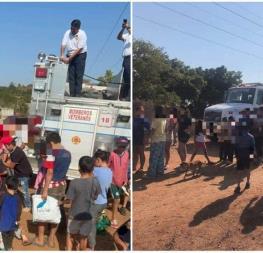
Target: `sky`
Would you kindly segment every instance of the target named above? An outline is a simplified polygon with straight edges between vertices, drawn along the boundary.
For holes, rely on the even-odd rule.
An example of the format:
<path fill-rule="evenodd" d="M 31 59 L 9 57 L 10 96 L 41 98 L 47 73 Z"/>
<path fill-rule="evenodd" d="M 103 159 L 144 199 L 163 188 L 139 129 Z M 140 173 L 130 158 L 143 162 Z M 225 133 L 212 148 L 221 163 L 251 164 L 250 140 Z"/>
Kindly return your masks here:
<path fill-rule="evenodd" d="M 224 65 L 231 71 L 241 71 L 243 75 L 242 82 L 263 82 L 263 2 L 251 3 L 229 3 L 221 2 L 219 7 L 216 2 L 200 3 L 166 3 L 162 2 L 161 6 L 155 3 L 133 3 L 133 30 L 134 38 L 152 42 L 155 46 L 163 48 L 168 54 L 170 58 L 176 58 L 182 61 L 187 65 L 191 67 L 215 68 Z M 205 40 L 197 39 L 196 36 L 201 36 Z M 218 46 L 216 43 L 223 44 L 225 47 Z M 184 34 L 189 32 L 191 36 Z M 175 31 L 174 29 L 180 30 L 181 32 Z M 234 51 L 239 49 L 239 52 Z M 207 40 L 213 41 L 212 43 Z"/>
<path fill-rule="evenodd" d="M 91 76 L 96 77 L 103 75 L 107 69 L 112 69 L 115 75 L 122 69 L 122 56 L 123 42 L 116 39 L 117 35 L 121 29 L 123 19 L 130 19 L 130 4 L 125 2 L 113 3 L 32 3 L 6 3 L 0 2 L 0 28 L 1 34 L 0 65 L 0 85 L 7 85 L 11 82 L 26 84 L 32 83 L 33 77 L 33 66 L 37 59 L 38 53 L 42 51 L 48 54 L 54 54 L 59 56 L 62 38 L 66 30 L 70 29 L 70 24 L 73 19 L 80 19 L 82 23 L 81 27 L 87 34 L 88 53 L 87 57 L 85 73 Z M 102 51 L 102 49 L 105 43 L 105 47 Z"/>

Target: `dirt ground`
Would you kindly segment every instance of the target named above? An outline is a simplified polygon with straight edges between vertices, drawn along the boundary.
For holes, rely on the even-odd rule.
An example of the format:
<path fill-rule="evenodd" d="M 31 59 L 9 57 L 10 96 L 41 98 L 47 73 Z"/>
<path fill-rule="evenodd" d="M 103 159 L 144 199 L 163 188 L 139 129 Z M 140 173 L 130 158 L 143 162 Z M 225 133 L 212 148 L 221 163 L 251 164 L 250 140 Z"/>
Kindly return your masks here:
<path fill-rule="evenodd" d="M 133 181 L 133 248 L 136 250 L 263 250 L 263 202 L 262 191 L 263 171 L 262 166 L 255 167 L 251 172 L 251 188 L 244 191 L 239 196 L 233 193 L 236 182 L 236 173 L 235 166 L 213 165 L 203 165 L 200 175 L 193 177 L 189 175 L 184 179 L 185 173 L 176 168 L 179 164 L 179 157 L 175 147 L 171 147 L 171 155 L 170 168 L 165 171 L 165 175 L 154 180 L 146 179 L 145 175 L 148 165 L 148 158 L 149 152 L 145 152 L 147 157 L 143 174 L 135 174 Z M 217 152 L 217 146 L 210 144 L 207 148 L 212 161 L 218 161 Z M 195 159 L 205 162 L 205 158 L 199 155 Z M 189 147 L 190 154 L 192 150 L 191 143 Z M 244 187 L 245 181 L 241 185 L 242 190 Z"/>
<path fill-rule="evenodd" d="M 13 249 L 21 251 L 50 251 L 65 250 L 66 242 L 66 224 L 62 222 L 58 230 L 57 235 L 56 248 L 50 248 L 46 245 L 45 247 L 40 247 L 32 245 L 27 246 L 23 246 L 21 241 L 15 238 L 13 242 Z M 116 250 L 113 241 L 113 235 L 116 230 L 108 226 L 107 231 L 102 234 L 97 234 L 97 242 L 95 250 L 101 251 L 110 250 Z M 32 214 L 28 213 L 22 212 L 21 222 L 22 226 L 25 230 L 29 238 L 32 239 L 36 236 L 37 230 L 37 225 L 32 222 Z M 125 217 L 120 214 L 117 217 L 120 226 L 126 222 L 130 218 L 130 214 L 128 211 Z M 106 213 L 109 218 L 111 218 L 111 205 L 106 209 Z M 67 206 L 65 206 L 66 215 L 68 210 Z"/>

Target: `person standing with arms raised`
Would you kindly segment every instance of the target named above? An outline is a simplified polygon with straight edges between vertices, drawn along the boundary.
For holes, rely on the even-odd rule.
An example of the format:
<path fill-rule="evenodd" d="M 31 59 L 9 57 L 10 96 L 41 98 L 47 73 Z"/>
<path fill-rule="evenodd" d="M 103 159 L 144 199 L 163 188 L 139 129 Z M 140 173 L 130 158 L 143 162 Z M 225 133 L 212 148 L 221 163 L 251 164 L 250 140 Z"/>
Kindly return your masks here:
<path fill-rule="evenodd" d="M 132 40 L 131 33 L 131 28 L 128 23 L 126 19 L 123 20 L 122 28 L 117 37 L 118 40 L 122 40 L 124 42 L 123 57 L 123 84 L 120 91 L 120 95 L 119 96 L 120 100 L 129 100 L 130 94 L 130 78 L 131 58 L 131 44 Z M 124 33 L 125 30 L 127 30 L 127 33 Z"/>
<path fill-rule="evenodd" d="M 60 53 L 60 60 L 66 64 L 69 64 L 68 71 L 68 78 L 69 82 L 70 96 L 75 97 L 79 97 L 81 96 L 83 77 L 85 69 L 85 65 L 87 54 L 87 37 L 84 31 L 80 29 L 81 24 L 80 20 L 76 19 L 71 22 L 71 29 L 66 31 L 63 38 Z M 67 51 L 66 58 L 64 55 L 66 49 Z"/>

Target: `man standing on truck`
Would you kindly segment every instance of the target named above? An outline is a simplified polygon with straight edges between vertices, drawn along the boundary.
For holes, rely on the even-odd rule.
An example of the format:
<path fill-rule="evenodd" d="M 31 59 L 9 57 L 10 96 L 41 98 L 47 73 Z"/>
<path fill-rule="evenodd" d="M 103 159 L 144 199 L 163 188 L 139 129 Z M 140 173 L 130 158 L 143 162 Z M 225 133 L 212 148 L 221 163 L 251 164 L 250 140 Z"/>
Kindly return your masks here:
<path fill-rule="evenodd" d="M 131 58 L 131 39 L 132 41 L 131 32 L 131 28 L 128 23 L 126 19 L 123 20 L 122 28 L 117 37 L 118 40 L 122 40 L 124 42 L 123 57 L 123 83 L 121 87 L 120 94 L 119 96 L 120 100 L 129 100 L 130 92 L 130 78 Z M 124 34 L 124 32 L 127 28 L 127 33 Z"/>
<path fill-rule="evenodd" d="M 26 155 L 22 149 L 16 145 L 16 139 L 10 136 L 5 136 L 0 140 L 1 144 L 5 146 L 5 147 L 8 152 L 3 158 L 3 164 L 14 172 L 13 174 L 18 178 L 20 186 L 21 186 L 24 200 L 24 204 L 25 208 L 24 207 L 23 211 L 28 212 L 31 210 L 31 201 L 29 191 L 29 181 L 33 173 L 32 168 L 30 164 Z"/>
<path fill-rule="evenodd" d="M 68 72 L 69 88 L 70 92 L 70 96 L 75 97 L 79 97 L 81 96 L 83 77 L 85 69 L 85 65 L 87 54 L 87 37 L 84 31 L 80 29 L 81 24 L 80 20 L 76 19 L 71 22 L 71 29 L 67 31 L 64 35 L 62 42 L 60 53 L 60 60 L 68 65 L 69 63 Z M 67 50 L 66 58 L 64 55 L 66 48 Z"/>

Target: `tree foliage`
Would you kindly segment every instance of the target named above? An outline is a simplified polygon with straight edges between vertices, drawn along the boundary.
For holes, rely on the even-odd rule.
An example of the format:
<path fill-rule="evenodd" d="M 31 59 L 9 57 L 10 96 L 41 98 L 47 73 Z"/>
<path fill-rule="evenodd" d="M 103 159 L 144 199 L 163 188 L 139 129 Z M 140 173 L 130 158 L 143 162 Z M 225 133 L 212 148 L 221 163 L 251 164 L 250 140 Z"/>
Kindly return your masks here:
<path fill-rule="evenodd" d="M 166 52 L 162 48 L 158 48 L 149 42 L 146 42 L 142 40 L 135 40 L 133 44 L 133 65 L 134 69 L 133 78 L 133 84 L 134 98 L 142 100 L 152 100 L 156 104 L 161 104 L 167 106 L 173 106 L 182 102 L 186 102 L 191 105 L 193 115 L 197 117 L 202 117 L 204 108 L 209 105 L 222 102 L 224 97 L 224 93 L 229 87 L 237 85 L 241 83 L 241 72 L 235 71 L 228 71 L 224 65 L 217 68 L 203 69 L 201 67 L 195 68 L 191 68 L 178 59 L 170 59 Z"/>
<path fill-rule="evenodd" d="M 99 84 L 97 85 L 102 86 L 107 86 L 107 82 L 111 82 L 113 78 L 113 72 L 110 70 L 106 70 L 105 74 L 103 74 L 105 75 L 98 78 L 98 80 L 100 80 Z"/>
<path fill-rule="evenodd" d="M 32 86 L 31 85 L 25 86 L 20 85 L 16 86 L 12 81 L 8 87 L 0 87 L 0 107 L 3 107 L 12 108 L 17 112 L 23 115 L 26 115 L 28 110 L 28 103 L 30 103 Z"/>

